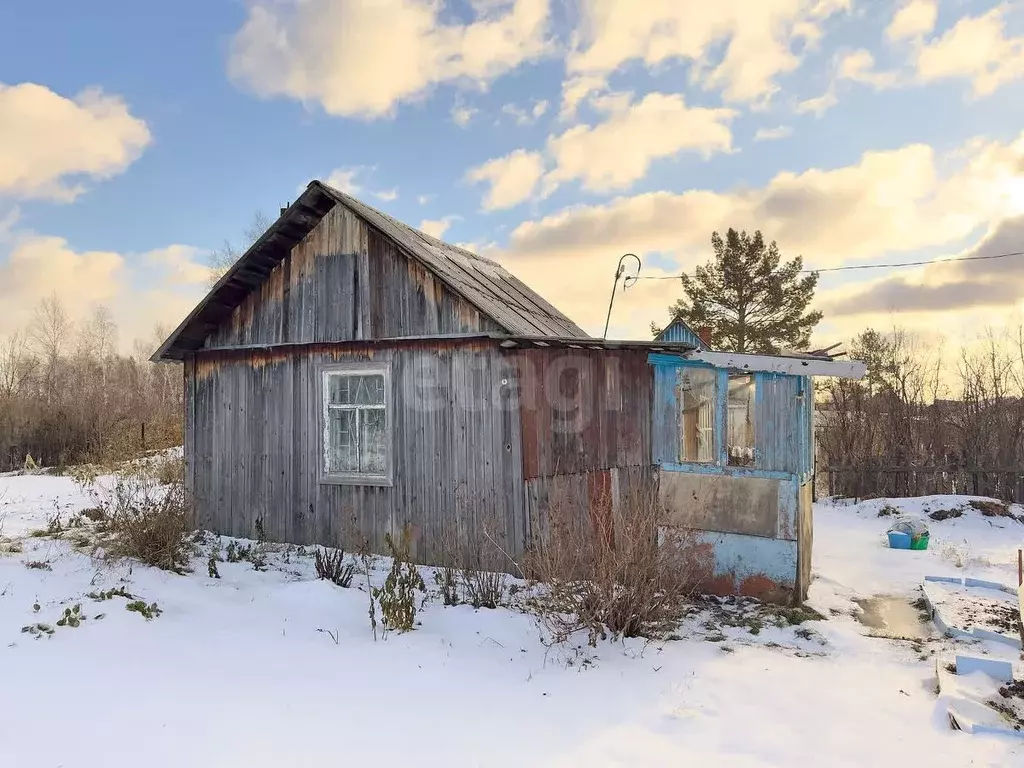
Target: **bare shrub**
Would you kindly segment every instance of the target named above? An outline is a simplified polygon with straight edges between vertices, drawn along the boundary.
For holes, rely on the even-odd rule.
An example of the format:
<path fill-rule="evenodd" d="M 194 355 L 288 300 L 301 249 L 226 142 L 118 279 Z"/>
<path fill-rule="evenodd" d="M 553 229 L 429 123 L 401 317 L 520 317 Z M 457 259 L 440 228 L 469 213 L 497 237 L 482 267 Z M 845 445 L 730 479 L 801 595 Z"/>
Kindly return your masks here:
<path fill-rule="evenodd" d="M 105 516 L 104 530 L 112 536 L 112 552 L 116 555 L 132 557 L 152 566 L 180 573 L 188 569 L 192 549 L 190 535 L 193 529 L 193 511 L 183 484 L 179 483 L 164 485 L 148 473 L 136 469 L 124 471 L 113 476 L 109 485 L 93 486 L 92 492 Z"/>
<path fill-rule="evenodd" d="M 471 524 L 461 521 L 465 527 L 460 531 L 457 524 L 450 524 L 443 529 L 439 538 L 441 561 L 435 572 L 434 578 L 445 605 L 455 605 L 465 602 L 476 608 L 496 609 L 508 592 L 508 576 L 501 568 L 514 563 L 497 542 L 498 521 L 492 517 Z"/>
<path fill-rule="evenodd" d="M 554 499 L 549 503 L 545 520 L 534 521 L 535 541 L 526 563 L 531 578 L 541 583 L 535 595 L 525 603 L 554 643 L 563 643 L 578 631 L 586 631 L 591 647 L 610 636 L 660 638 L 676 628 L 708 565 L 700 561 L 697 533 L 688 530 L 661 528 L 660 506 L 653 492 L 644 492 L 625 499 L 615 515 L 609 502 L 582 514 L 565 500 Z"/>
<path fill-rule="evenodd" d="M 168 485 L 183 484 L 185 473 L 185 462 L 182 457 L 174 456 L 162 456 L 153 460 L 150 466 L 150 471 L 155 480 L 161 484 Z"/>
<path fill-rule="evenodd" d="M 475 608 L 481 608 L 496 609 L 501 602 L 506 592 L 507 578 L 505 573 L 480 570 L 463 570 L 462 574 L 464 591 L 468 602 Z"/>
<path fill-rule="evenodd" d="M 354 572 L 354 563 L 344 563 L 344 551 L 340 549 L 334 551 L 317 548 L 315 552 L 315 566 L 317 577 L 322 580 L 327 580 L 343 588 L 348 588 L 351 584 Z"/>

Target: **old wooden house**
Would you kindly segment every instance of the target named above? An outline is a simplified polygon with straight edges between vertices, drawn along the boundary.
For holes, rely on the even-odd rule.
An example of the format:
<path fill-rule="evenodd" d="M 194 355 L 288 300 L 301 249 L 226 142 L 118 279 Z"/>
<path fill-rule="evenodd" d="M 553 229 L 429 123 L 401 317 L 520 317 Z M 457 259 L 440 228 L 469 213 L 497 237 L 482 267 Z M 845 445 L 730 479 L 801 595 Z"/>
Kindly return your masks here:
<path fill-rule="evenodd" d="M 533 524 L 556 499 L 569 500 L 590 516 L 619 508 L 629 494 L 645 493 L 660 501 L 665 524 L 695 528 L 712 556 L 704 582 L 713 591 L 750 593 L 780 600 L 799 599 L 808 585 L 811 543 L 812 375 L 859 375 L 858 365 L 807 356 L 775 357 L 718 353 L 692 340 L 614 341 L 594 339 L 500 265 L 429 236 L 319 182 L 312 182 L 222 278 L 157 351 L 153 359 L 183 361 L 186 394 L 185 445 L 187 476 L 201 526 L 227 534 L 252 537 L 258 528 L 271 540 L 334 545 L 354 534 L 376 551 L 384 551 L 384 534 L 409 529 L 415 558 L 436 563 L 448 531 L 468 540 L 487 530 L 510 560 L 520 558 L 534 537 Z"/>

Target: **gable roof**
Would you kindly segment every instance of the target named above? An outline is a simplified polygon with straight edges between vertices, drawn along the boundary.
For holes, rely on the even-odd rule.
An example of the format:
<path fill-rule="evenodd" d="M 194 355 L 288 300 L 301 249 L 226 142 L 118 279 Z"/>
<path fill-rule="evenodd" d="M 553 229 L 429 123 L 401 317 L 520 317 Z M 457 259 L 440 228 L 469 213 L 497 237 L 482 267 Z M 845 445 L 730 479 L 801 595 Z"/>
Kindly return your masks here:
<path fill-rule="evenodd" d="M 680 318 L 674 318 L 655 338 L 656 341 L 686 342 L 692 344 L 697 348 L 710 351 L 711 347 L 701 338 L 699 334 Z"/>
<path fill-rule="evenodd" d="M 152 360 L 180 360 L 189 352 L 200 349 L 208 335 L 227 319 L 249 294 L 266 280 L 273 270 L 336 204 L 345 206 L 366 223 L 394 242 L 405 256 L 419 262 L 449 288 L 510 334 L 519 335 L 590 338 L 583 330 L 524 283 L 495 262 L 425 234 L 352 197 L 314 179 L 304 191 L 218 281 L 204 298 L 153 355 Z"/>

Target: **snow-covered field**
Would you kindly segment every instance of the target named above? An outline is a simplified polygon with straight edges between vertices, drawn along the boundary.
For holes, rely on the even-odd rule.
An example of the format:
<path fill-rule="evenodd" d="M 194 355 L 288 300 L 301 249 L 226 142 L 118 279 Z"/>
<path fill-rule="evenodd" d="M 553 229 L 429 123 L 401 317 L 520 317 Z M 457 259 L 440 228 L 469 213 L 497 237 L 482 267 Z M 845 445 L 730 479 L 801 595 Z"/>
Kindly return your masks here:
<path fill-rule="evenodd" d="M 658 644 L 631 640 L 586 649 L 545 648 L 530 617 L 513 609 L 480 610 L 428 601 L 417 630 L 374 641 L 368 624 L 366 592 L 316 580 L 312 560 L 293 551 L 273 553 L 264 572 L 245 562 L 219 564 L 220 580 L 208 577 L 205 559 L 196 559 L 194 572 L 183 577 L 129 562 L 112 562 L 75 550 L 70 541 L 27 536 L 59 508 L 66 514 L 93 505 L 67 477 L 0 476 L 1 552 L 18 539 L 24 551 L 0 555 L 0 766 L 132 767 L 381 765 L 386 766 L 868 766 L 1024 766 L 1024 741 L 951 732 L 935 688 L 935 656 L 951 642 L 936 638 L 921 642 L 881 639 L 855 618 L 860 600 L 886 595 L 914 600 L 924 574 L 969 575 L 1015 584 L 1017 547 L 1024 545 L 1024 524 L 967 510 L 962 517 L 931 523 L 931 548 L 926 552 L 889 551 L 883 541 L 889 519 L 878 516 L 882 500 L 847 506 L 816 505 L 813 605 L 827 618 L 793 627 L 724 621 L 713 610 L 698 611 L 679 628 L 680 639 Z M 125 609 L 125 597 L 96 601 L 86 595 L 119 586 L 163 611 L 151 620 Z M 77 627 L 56 627 L 53 636 L 36 639 L 21 627 L 54 620 L 76 603 L 87 618 Z M 910 511 L 964 506 L 964 499 L 937 497 L 893 502 Z"/>

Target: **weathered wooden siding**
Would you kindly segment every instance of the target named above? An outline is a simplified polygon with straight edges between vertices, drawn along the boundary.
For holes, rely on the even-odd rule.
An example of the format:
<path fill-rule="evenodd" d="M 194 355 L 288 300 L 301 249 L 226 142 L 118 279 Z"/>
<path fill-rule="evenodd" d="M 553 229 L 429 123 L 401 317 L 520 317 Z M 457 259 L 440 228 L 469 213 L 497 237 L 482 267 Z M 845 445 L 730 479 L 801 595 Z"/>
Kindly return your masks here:
<path fill-rule="evenodd" d="M 205 348 L 289 342 L 319 342 L 502 330 L 499 326 L 445 286 L 427 270 L 404 254 L 387 238 L 340 204 L 323 217 L 317 226 L 274 268 L 270 276 L 233 311 L 231 317 L 207 338 Z"/>
<path fill-rule="evenodd" d="M 617 467 L 651 466 L 652 371 L 643 352 L 530 349 L 509 353 L 518 371 L 522 409 L 523 472 L 526 478 L 574 474 Z"/>
<path fill-rule="evenodd" d="M 478 541 L 484 530 L 515 557 L 521 554 L 527 539 L 515 365 L 496 347 L 483 342 L 436 342 L 430 345 L 412 343 L 381 349 L 323 344 L 271 352 L 199 352 L 195 361 L 194 489 L 202 526 L 227 534 L 252 537 L 259 518 L 269 539 L 280 541 L 334 545 L 365 540 L 375 552 L 385 552 L 384 534 L 412 527 L 414 556 L 421 562 L 439 562 L 442 539 L 454 533 L 462 542 Z M 387 362 L 391 370 L 394 478 L 391 486 L 320 484 L 318 471 L 322 459 L 320 369 L 331 363 L 368 360 Z"/>

